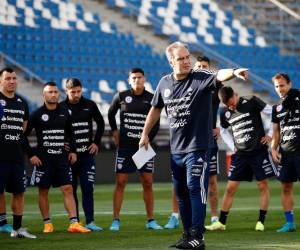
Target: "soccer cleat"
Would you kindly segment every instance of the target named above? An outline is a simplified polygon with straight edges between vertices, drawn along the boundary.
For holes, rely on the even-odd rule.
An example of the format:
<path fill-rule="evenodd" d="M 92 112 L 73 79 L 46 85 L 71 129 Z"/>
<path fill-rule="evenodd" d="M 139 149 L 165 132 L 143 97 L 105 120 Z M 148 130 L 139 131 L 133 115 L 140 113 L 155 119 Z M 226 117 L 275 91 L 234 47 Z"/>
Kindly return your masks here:
<path fill-rule="evenodd" d="M 205 250 L 205 245 L 203 236 L 196 231 L 192 229 L 190 235 L 187 240 L 184 240 L 180 243 L 176 245 L 176 248 L 181 249 L 192 249 Z"/>
<path fill-rule="evenodd" d="M 264 231 L 264 225 L 261 221 L 257 221 L 255 228 L 255 231 Z"/>
<path fill-rule="evenodd" d="M 120 220 L 116 219 L 115 218 L 112 222 L 111 227 L 110 225 L 110 230 L 113 231 L 119 231 L 120 227 Z"/>
<path fill-rule="evenodd" d="M 146 225 L 145 225 L 147 229 L 159 230 L 164 228 L 158 224 L 155 220 L 153 220 L 151 221 L 146 223 Z"/>
<path fill-rule="evenodd" d="M 54 228 L 52 223 L 48 223 L 44 224 L 43 234 L 44 233 L 52 233 L 54 230 Z"/>
<path fill-rule="evenodd" d="M 92 231 L 97 231 L 98 232 L 103 230 L 103 228 L 98 226 L 93 222 L 91 222 L 84 227 Z"/>
<path fill-rule="evenodd" d="M 12 225 L 8 224 L 3 224 L 5 225 L 0 226 L 0 232 L 5 233 L 11 233 L 13 229 Z"/>
<path fill-rule="evenodd" d="M 168 223 L 164 226 L 164 228 L 169 229 L 174 229 L 178 227 L 179 226 L 179 222 L 178 218 L 174 216 L 170 216 L 169 219 Z"/>
<path fill-rule="evenodd" d="M 293 232 L 296 231 L 296 227 L 295 223 L 291 222 L 288 222 L 285 224 L 279 229 L 276 231 L 279 233 Z"/>
<path fill-rule="evenodd" d="M 11 234 L 9 235 L 13 238 L 28 238 L 33 239 L 38 238 L 34 235 L 29 233 L 26 228 L 20 228 L 17 230 L 12 230 Z"/>
<path fill-rule="evenodd" d="M 214 222 L 211 225 L 205 226 L 205 229 L 211 231 L 222 231 L 226 230 L 226 225 L 225 225 L 218 221 Z"/>
<path fill-rule="evenodd" d="M 68 229 L 68 232 L 73 233 L 88 233 L 92 231 L 82 226 L 77 222 L 75 222 L 71 224 L 70 225 Z"/>
<path fill-rule="evenodd" d="M 187 232 L 183 232 L 181 238 L 175 243 L 169 246 L 171 248 L 177 248 L 177 246 L 180 246 L 183 242 L 188 240 L 189 238 L 189 234 Z"/>

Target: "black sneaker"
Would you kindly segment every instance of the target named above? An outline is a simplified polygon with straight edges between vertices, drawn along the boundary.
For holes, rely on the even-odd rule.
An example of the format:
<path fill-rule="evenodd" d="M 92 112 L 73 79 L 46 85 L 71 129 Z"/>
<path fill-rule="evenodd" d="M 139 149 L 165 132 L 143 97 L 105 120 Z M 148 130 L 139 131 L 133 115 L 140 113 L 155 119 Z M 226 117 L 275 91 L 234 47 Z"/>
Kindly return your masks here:
<path fill-rule="evenodd" d="M 205 245 L 204 240 L 202 234 L 201 234 L 194 230 L 191 230 L 190 237 L 188 237 L 188 239 L 183 241 L 175 247 L 178 249 L 190 249 L 205 250 Z"/>
<path fill-rule="evenodd" d="M 171 248 L 177 248 L 177 246 L 183 243 L 183 242 L 188 240 L 189 238 L 189 234 L 187 232 L 183 232 L 181 238 L 175 243 L 169 246 Z"/>

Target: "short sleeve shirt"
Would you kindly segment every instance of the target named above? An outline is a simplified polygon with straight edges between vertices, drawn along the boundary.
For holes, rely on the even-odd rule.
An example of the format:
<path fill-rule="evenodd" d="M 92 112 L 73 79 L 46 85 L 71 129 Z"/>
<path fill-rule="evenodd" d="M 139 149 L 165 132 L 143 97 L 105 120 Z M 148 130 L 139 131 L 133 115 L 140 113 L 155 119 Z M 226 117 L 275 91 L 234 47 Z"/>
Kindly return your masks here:
<path fill-rule="evenodd" d="M 0 122 L 1 127 L 0 134 L 0 161 L 23 162 L 23 158 L 22 139 L 24 131 L 23 130 L 23 125 L 25 121 L 28 121 L 29 115 L 29 111 L 27 102 L 22 98 L 16 94 L 13 98 L 8 98 L 0 92 L 0 101 L 3 108 L 3 116 Z"/>
<path fill-rule="evenodd" d="M 265 147 L 260 141 L 265 134 L 260 112 L 261 112 L 267 104 L 255 96 L 251 96 L 247 97 L 241 97 L 235 111 L 225 108 L 221 111 L 220 115 L 220 119 L 221 127 L 226 128 L 231 127 L 233 137 L 235 146 L 238 154 L 247 154 Z"/>
<path fill-rule="evenodd" d="M 284 155 L 300 155 L 300 91 L 299 95 L 294 97 L 293 103 L 292 107 L 288 110 L 280 103 L 273 106 L 272 115 L 272 122 L 279 124 L 280 128 L 280 152 Z"/>
<path fill-rule="evenodd" d="M 199 150 L 206 150 L 209 148 L 213 147 L 212 124 L 212 91 L 216 86 L 216 73 L 204 70 L 191 71 L 185 79 L 179 81 L 174 78 L 173 74 L 167 75 L 160 80 L 152 101 L 152 106 L 159 108 L 165 108 L 169 123 L 171 154 L 178 154 L 187 153 Z"/>

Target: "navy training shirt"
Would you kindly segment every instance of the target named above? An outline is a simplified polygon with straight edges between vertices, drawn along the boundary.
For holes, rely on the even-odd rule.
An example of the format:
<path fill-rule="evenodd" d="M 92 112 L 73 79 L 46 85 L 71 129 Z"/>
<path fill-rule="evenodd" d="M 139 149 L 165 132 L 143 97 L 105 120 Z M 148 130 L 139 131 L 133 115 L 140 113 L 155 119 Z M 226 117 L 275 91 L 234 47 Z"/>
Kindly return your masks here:
<path fill-rule="evenodd" d="M 280 128 L 280 151 L 283 156 L 287 156 L 300 155 L 300 91 L 296 89 L 291 89 L 288 93 L 288 97 L 292 97 L 291 105 L 285 106 L 283 100 L 278 104 L 273 106 L 272 115 L 272 122 L 279 124 Z M 291 95 L 292 91 L 294 92 L 293 96 Z"/>
<path fill-rule="evenodd" d="M 91 144 L 94 143 L 100 147 L 101 143 L 101 139 L 105 128 L 104 120 L 95 102 L 91 100 L 81 97 L 80 101 L 75 104 L 70 103 L 68 98 L 63 102 L 61 104 L 66 106 L 71 116 L 72 125 L 73 129 L 76 146 L 76 153 L 81 155 L 86 154 L 90 154 L 88 149 Z M 95 121 L 97 126 L 96 127 L 95 135 L 93 135 L 93 121 Z"/>
<path fill-rule="evenodd" d="M 265 134 L 265 133 L 261 116 L 261 112 L 267 104 L 255 96 L 245 96 L 240 98 L 236 110 L 231 110 L 227 108 L 223 109 L 220 114 L 220 119 L 221 127 L 226 128 L 231 127 L 235 146 L 237 150 L 236 154 L 249 154 L 255 151 L 268 148 L 266 147 L 268 146 L 261 143 L 261 139 Z"/>
<path fill-rule="evenodd" d="M 3 116 L 0 122 L 0 157 L 0 161 L 17 162 L 23 162 L 24 155 L 22 145 L 23 132 L 24 134 L 23 128 L 24 122 L 28 121 L 29 115 L 29 111 L 27 102 L 24 99 L 17 95 L 11 98 L 7 97 L 2 93 L 0 91 L 0 102 L 3 107 Z"/>
<path fill-rule="evenodd" d="M 111 129 L 113 131 L 118 129 L 115 116 L 120 109 L 120 136 L 119 149 L 130 149 L 137 150 L 139 146 L 138 145 L 145 122 L 148 113 L 151 108 L 151 101 L 154 95 L 146 90 L 145 89 L 141 95 L 135 95 L 132 89 L 117 93 L 114 97 L 109 109 L 108 114 L 108 118 Z M 157 133 L 159 129 L 159 122 L 157 122 L 151 131 L 149 135 L 150 142 L 152 141 Z"/>
<path fill-rule="evenodd" d="M 171 154 L 180 154 L 187 153 L 199 150 L 206 150 L 209 148 L 213 147 L 212 124 L 212 90 L 214 90 L 216 86 L 216 73 L 204 70 L 192 70 L 186 78 L 178 81 L 174 77 L 172 73 L 163 77 L 160 81 L 154 95 L 152 102 L 152 106 L 159 108 L 165 108 L 166 113 L 169 121 L 170 139 Z"/>
<path fill-rule="evenodd" d="M 70 114 L 64 105 L 58 104 L 55 110 L 49 110 L 44 104 L 30 115 L 27 128 L 24 135 L 28 136 L 33 129 L 35 129 L 37 141 L 37 146 L 35 150 L 28 145 L 26 145 L 26 152 L 30 158 L 35 155 L 44 159 L 48 157 L 53 157 L 57 158 L 62 157 L 64 158 L 70 153 L 65 150 L 65 143 L 69 141 L 70 147 L 70 152 L 76 152 L 75 142 L 74 137 L 74 131 L 72 126 Z"/>

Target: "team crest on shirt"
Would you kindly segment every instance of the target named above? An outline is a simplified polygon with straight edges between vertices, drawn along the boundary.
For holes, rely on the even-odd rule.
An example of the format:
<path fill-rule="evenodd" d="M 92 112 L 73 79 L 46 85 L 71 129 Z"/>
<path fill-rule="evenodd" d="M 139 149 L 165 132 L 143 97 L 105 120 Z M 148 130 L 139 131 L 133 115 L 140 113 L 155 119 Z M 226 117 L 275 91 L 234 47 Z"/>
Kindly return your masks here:
<path fill-rule="evenodd" d="M 49 118 L 48 114 L 43 114 L 41 117 L 42 120 L 46 122 L 47 120 L 48 122 Z"/>
<path fill-rule="evenodd" d="M 6 106 L 6 101 L 2 99 L 0 99 L 0 102 L 3 107 Z"/>
<path fill-rule="evenodd" d="M 167 98 L 170 96 L 171 92 L 171 90 L 169 89 L 165 89 L 164 92 L 164 97 Z"/>
<path fill-rule="evenodd" d="M 200 157 L 197 161 L 197 162 L 202 163 L 204 162 L 202 158 Z"/>
<path fill-rule="evenodd" d="M 281 104 L 277 106 L 276 109 L 277 112 L 280 112 L 282 109 L 283 108 Z"/>
<path fill-rule="evenodd" d="M 122 169 L 123 165 L 120 163 L 118 163 L 117 166 L 118 169 Z"/>
<path fill-rule="evenodd" d="M 226 113 L 225 111 L 225 116 L 228 120 L 230 118 L 231 114 L 228 110 Z"/>
<path fill-rule="evenodd" d="M 131 103 L 132 101 L 132 97 L 131 96 L 127 96 L 125 99 L 126 104 L 127 103 Z"/>

